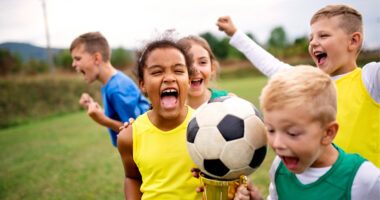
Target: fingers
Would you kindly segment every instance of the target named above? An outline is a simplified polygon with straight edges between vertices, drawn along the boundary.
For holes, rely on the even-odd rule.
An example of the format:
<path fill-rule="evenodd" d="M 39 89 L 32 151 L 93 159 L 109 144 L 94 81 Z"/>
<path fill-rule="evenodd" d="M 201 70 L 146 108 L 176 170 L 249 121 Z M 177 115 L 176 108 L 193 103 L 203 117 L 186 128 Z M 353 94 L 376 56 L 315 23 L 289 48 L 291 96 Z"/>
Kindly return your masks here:
<path fill-rule="evenodd" d="M 196 168 L 192 168 L 191 171 L 193 177 L 198 178 L 199 178 L 200 169 Z"/>
<path fill-rule="evenodd" d="M 219 29 L 219 30 L 224 32 L 229 36 L 231 37 L 236 31 L 237 30 L 235 26 L 232 21 L 232 19 L 228 16 L 221 16 L 223 17 L 219 17 L 217 21 L 217 25 Z"/>
<path fill-rule="evenodd" d="M 119 131 L 123 131 L 121 130 L 125 129 L 134 122 L 134 118 L 129 118 L 129 121 L 128 122 L 124 122 L 124 124 L 123 125 L 119 127 Z"/>
<path fill-rule="evenodd" d="M 79 100 L 79 104 L 85 108 L 88 109 L 88 105 L 92 102 L 94 102 L 93 98 L 88 94 L 87 93 L 83 93 L 80 98 Z"/>
<path fill-rule="evenodd" d="M 204 187 L 203 186 L 199 186 L 196 188 L 196 192 L 199 193 L 204 192 Z"/>
<path fill-rule="evenodd" d="M 243 185 L 240 185 L 238 188 L 236 193 L 235 194 L 234 200 L 250 200 L 250 193 L 247 188 Z"/>

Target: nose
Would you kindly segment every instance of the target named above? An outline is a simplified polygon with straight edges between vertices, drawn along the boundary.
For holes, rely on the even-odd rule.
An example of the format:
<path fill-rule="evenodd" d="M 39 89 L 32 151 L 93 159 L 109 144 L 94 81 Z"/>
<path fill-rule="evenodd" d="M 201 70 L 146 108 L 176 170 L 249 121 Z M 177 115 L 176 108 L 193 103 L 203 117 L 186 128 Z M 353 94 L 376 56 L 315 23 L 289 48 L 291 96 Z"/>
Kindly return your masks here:
<path fill-rule="evenodd" d="M 278 134 L 269 134 L 268 137 L 268 142 L 272 148 L 276 150 L 280 150 L 285 148 L 285 144 L 283 138 Z"/>
<path fill-rule="evenodd" d="M 163 82 L 165 84 L 169 84 L 175 82 L 175 77 L 173 73 L 168 73 L 170 74 L 166 74 L 164 77 Z"/>
<path fill-rule="evenodd" d="M 318 40 L 314 38 L 315 39 L 311 39 L 309 42 L 309 47 L 315 47 L 319 44 Z"/>

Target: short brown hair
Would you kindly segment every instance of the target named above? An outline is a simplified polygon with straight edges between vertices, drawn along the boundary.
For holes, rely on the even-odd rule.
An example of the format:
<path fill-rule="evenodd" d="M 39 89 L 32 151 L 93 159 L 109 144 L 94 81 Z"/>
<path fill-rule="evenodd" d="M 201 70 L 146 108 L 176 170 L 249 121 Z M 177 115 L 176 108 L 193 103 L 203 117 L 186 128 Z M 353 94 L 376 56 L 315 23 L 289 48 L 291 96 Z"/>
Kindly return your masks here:
<path fill-rule="evenodd" d="M 272 76 L 267 84 L 263 89 L 260 98 L 260 103 L 263 113 L 277 109 L 288 108 L 292 108 L 296 109 L 301 107 L 305 107 L 308 109 L 312 119 L 319 122 L 323 125 L 335 120 L 337 109 L 335 85 L 330 76 L 319 69 L 311 66 L 298 66 L 276 74 Z"/>
<path fill-rule="evenodd" d="M 351 7 L 347 5 L 342 4 L 339 4 L 335 5 L 329 5 L 318 10 L 312 17 L 310 21 L 310 25 L 314 23 L 320 19 L 325 17 L 329 18 L 337 16 L 340 16 L 340 26 L 346 33 L 350 34 L 356 32 L 358 32 L 363 33 L 363 29 L 362 16 L 358 11 Z"/>
<path fill-rule="evenodd" d="M 111 54 L 111 50 L 107 41 L 105 37 L 99 32 L 88 32 L 77 37 L 71 44 L 70 49 L 70 53 L 75 48 L 81 45 L 84 45 L 85 51 L 91 54 L 96 54 L 94 53 L 99 52 L 102 56 L 103 61 L 106 62 L 110 61 Z"/>

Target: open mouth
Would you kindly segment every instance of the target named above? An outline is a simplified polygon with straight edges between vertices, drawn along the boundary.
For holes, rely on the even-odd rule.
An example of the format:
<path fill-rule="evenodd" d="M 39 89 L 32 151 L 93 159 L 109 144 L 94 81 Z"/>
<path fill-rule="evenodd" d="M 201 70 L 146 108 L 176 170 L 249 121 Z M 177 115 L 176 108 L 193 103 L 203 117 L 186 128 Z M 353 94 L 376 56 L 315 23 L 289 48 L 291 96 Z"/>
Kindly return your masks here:
<path fill-rule="evenodd" d="M 168 109 L 174 108 L 177 104 L 178 100 L 178 94 L 179 94 L 177 90 L 175 89 L 166 89 L 162 91 L 160 96 L 161 98 L 161 106 L 162 104 L 163 108 Z"/>
<path fill-rule="evenodd" d="M 289 170 L 292 170 L 296 169 L 297 165 L 298 167 L 299 158 L 295 157 L 285 156 L 280 156 L 282 160 L 285 165 Z"/>
<path fill-rule="evenodd" d="M 315 56 L 317 60 L 317 64 L 320 65 L 324 63 L 327 57 L 327 54 L 324 52 L 323 52 L 317 51 L 319 52 L 315 52 L 314 55 Z"/>
<path fill-rule="evenodd" d="M 203 79 L 199 78 L 200 79 L 192 79 L 191 82 L 191 87 L 201 87 L 199 86 L 203 83 Z"/>

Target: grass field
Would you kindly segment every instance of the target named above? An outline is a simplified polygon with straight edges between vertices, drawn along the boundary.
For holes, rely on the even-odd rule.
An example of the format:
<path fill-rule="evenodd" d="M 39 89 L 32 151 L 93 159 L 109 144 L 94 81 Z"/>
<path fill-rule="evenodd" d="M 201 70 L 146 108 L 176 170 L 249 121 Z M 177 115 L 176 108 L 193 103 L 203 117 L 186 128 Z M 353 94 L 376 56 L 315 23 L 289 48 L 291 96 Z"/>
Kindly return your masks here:
<path fill-rule="evenodd" d="M 47 119 L 7 129 L 0 130 L 0 199 L 39 199 L 43 200 L 48 199 L 123 199 L 123 169 L 117 150 L 112 146 L 106 129 L 91 121 L 84 112 L 80 112 Z M 226 89 L 242 97 L 251 101 L 258 106 L 258 96 L 267 79 L 261 77 L 253 78 L 229 79 L 217 84 L 221 88 Z M 254 181 L 262 190 L 267 195 L 268 177 L 268 171 L 274 153 L 270 152 L 263 164 L 252 176 Z"/>

